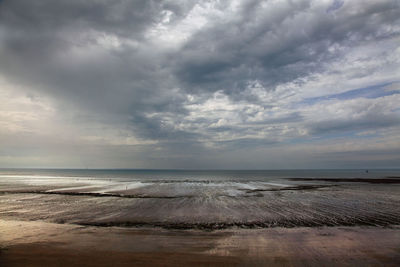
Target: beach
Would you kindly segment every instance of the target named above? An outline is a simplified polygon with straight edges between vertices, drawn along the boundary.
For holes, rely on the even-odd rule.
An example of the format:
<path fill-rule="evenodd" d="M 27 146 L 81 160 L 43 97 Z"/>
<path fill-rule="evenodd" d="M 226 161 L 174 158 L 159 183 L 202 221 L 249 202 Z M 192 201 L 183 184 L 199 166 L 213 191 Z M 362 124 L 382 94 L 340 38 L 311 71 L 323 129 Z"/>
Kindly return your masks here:
<path fill-rule="evenodd" d="M 0 220 L 1 238 L 0 266 L 142 266 L 181 266 L 185 265 L 200 266 L 362 266 L 397 266 L 400 262 L 400 231 L 398 227 L 387 228 L 365 227 L 329 227 L 307 228 L 238 229 L 220 230 L 209 232 L 198 230 L 171 230 L 148 228 L 138 229 L 114 227 L 112 228 L 84 227 L 74 225 L 39 222 L 8 221 Z"/>
<path fill-rule="evenodd" d="M 173 266 L 400 266 L 400 0 L 290 0 L 282 1 L 228 0 L 186 1 L 162 0 L 0 0 L 0 267 Z"/>
<path fill-rule="evenodd" d="M 262 178 L 253 174 L 241 174 L 240 178 L 227 178 L 221 174 L 184 175 L 163 173 L 158 176 L 151 172 L 150 178 L 132 173 L 122 178 L 118 175 L 92 173 L 88 174 L 54 173 L 41 174 L 11 173 L 0 174 L 0 266 L 7 266 L 167 266 L 284 266 L 397 266 L 400 262 L 400 180 L 397 176 L 336 178 L 328 177 L 288 177 Z"/>

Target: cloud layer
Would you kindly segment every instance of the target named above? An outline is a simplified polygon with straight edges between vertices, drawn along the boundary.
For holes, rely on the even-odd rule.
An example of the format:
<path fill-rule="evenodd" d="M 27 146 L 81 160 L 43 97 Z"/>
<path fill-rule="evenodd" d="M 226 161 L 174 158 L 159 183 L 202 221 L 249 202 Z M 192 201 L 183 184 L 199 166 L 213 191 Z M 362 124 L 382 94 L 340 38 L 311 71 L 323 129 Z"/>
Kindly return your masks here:
<path fill-rule="evenodd" d="M 4 167 L 181 168 L 292 168 L 395 167 L 400 165 L 400 24 L 400 5 L 397 1 L 144 1 L 62 1 L 40 0 L 35 1 L 3 0 L 0 4 L 0 164 Z"/>

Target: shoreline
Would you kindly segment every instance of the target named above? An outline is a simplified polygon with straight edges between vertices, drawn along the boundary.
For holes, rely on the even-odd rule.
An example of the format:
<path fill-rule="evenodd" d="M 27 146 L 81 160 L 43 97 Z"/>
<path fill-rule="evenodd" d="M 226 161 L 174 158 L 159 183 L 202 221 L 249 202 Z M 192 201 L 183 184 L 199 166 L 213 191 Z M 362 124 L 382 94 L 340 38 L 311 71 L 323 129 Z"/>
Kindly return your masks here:
<path fill-rule="evenodd" d="M 115 227 L 105 228 L 89 226 L 85 227 L 68 224 L 59 224 L 37 221 L 0 220 L 0 266 L 7 266 L 121 266 L 139 265 L 152 266 L 172 266 L 189 264 L 195 266 L 258 266 L 262 265 L 275 266 L 317 266 L 326 265 L 355 266 L 376 265 L 395 266 L 400 264 L 400 225 L 395 225 L 390 228 L 372 227 L 309 227 L 254 229 L 229 229 L 212 231 L 192 230 L 169 230 L 158 228 L 125 228 Z"/>

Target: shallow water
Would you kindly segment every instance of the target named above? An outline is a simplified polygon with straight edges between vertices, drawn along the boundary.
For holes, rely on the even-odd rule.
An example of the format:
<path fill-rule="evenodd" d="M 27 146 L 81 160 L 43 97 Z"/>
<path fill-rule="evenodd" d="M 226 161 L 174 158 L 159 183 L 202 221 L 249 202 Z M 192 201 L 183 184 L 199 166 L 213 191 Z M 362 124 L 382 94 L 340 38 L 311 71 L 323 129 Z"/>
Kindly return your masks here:
<path fill-rule="evenodd" d="M 217 229 L 231 227 L 244 227 L 248 228 L 281 226 L 285 227 L 333 225 L 388 225 L 400 223 L 400 186 L 399 171 L 394 170 L 364 171 L 366 170 L 270 171 L 188 171 L 128 170 L 1 170 L 0 175 L 0 213 L 3 218 L 29 220 L 42 220 L 51 222 L 106 226 L 158 226 L 168 228 L 188 228 Z M 362 180 L 355 182 L 346 178 L 365 178 L 379 180 L 386 177 L 393 177 L 394 184 L 371 184 Z M 345 178 L 337 181 L 304 180 L 288 179 L 295 178 Z"/>

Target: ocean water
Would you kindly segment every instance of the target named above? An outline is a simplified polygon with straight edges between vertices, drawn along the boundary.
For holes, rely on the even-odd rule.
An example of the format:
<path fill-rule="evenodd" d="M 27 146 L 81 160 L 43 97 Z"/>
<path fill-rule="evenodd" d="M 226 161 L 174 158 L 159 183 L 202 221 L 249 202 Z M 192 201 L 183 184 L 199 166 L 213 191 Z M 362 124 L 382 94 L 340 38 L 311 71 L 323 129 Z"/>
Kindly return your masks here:
<path fill-rule="evenodd" d="M 296 182 L 291 181 L 287 178 L 375 178 L 396 177 L 400 177 L 400 169 L 390 169 L 368 170 L 361 169 L 343 170 L 334 169 L 330 170 L 218 170 L 172 170 L 122 169 L 0 169 L 0 184 L 11 183 L 34 185 L 60 185 L 68 186 L 71 190 L 73 185 L 84 184 L 81 188 L 101 187 L 105 190 L 130 189 L 145 185 L 151 185 L 178 184 L 182 186 L 189 184 L 207 184 L 208 189 L 212 185 L 220 187 L 224 185 L 231 186 L 235 184 L 249 189 L 253 183 L 267 185 L 286 186 L 296 184 Z"/>
<path fill-rule="evenodd" d="M 291 186 L 299 183 L 288 178 L 373 178 L 400 177 L 400 169 L 390 169 L 368 170 L 361 169 L 343 170 L 334 169 L 330 170 L 211 170 L 176 170 L 114 169 L 0 169 L 0 184 L 24 184 L 32 186 L 58 186 L 52 190 L 69 190 L 78 189 L 90 192 L 108 192 L 122 190 L 128 190 L 143 187 L 157 187 L 158 191 L 174 187 L 179 193 L 186 189 L 196 186 L 200 189 L 209 190 L 214 187 L 220 190 L 232 188 L 247 189 Z"/>
<path fill-rule="evenodd" d="M 0 177 L 6 177 L 10 178 L 23 176 L 27 178 L 51 177 L 60 179 L 74 177 L 105 179 L 112 179 L 116 181 L 129 181 L 138 180 L 142 181 L 167 180 L 186 181 L 184 180 L 199 181 L 268 181 L 274 179 L 297 178 L 382 178 L 394 176 L 400 176 L 400 169 L 374 169 L 370 170 L 362 169 L 325 169 L 317 170 L 313 169 L 287 170 L 163 170 L 141 169 L 0 169 Z"/>

